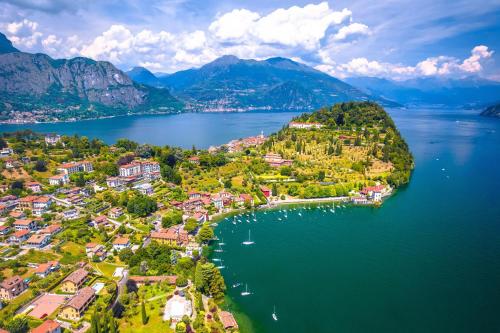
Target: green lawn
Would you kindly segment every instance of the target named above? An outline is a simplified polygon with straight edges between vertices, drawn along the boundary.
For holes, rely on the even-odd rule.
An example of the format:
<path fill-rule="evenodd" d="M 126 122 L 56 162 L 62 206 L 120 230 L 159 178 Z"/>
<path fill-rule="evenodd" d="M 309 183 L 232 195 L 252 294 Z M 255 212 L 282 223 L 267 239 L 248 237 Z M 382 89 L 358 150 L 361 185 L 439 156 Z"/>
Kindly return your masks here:
<path fill-rule="evenodd" d="M 55 260 L 59 257 L 55 254 L 50 252 L 35 250 L 29 250 L 26 254 L 20 257 L 19 258 L 20 261 L 23 261 L 31 263 L 44 263 L 53 260 Z"/>
<path fill-rule="evenodd" d="M 98 263 L 92 263 L 91 265 L 98 269 L 97 270 L 102 272 L 105 277 L 112 279 L 116 279 L 117 278 L 113 278 L 113 274 L 116 268 L 120 267 L 124 267 L 124 266 L 113 264 L 106 262 L 102 262 Z"/>
<path fill-rule="evenodd" d="M 162 311 L 160 311 L 160 300 L 162 304 L 164 301 L 164 299 L 154 301 L 146 304 L 146 312 L 149 318 L 149 319 L 146 325 L 142 325 L 142 319 L 141 315 L 140 306 L 137 306 L 137 311 L 129 316 L 127 315 L 120 319 L 119 324 L 119 329 L 120 333 L 167 333 L 175 331 L 169 328 L 168 321 L 163 322 L 162 317 Z"/>

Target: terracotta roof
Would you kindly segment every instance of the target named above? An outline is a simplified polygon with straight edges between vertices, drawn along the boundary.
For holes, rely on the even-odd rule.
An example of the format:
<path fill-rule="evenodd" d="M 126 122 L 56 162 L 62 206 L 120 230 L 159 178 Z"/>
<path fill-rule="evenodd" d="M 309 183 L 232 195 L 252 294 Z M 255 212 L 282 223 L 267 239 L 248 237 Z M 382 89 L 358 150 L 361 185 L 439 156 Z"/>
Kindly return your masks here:
<path fill-rule="evenodd" d="M 16 275 L 9 278 L 7 278 L 0 283 L 0 287 L 1 287 L 5 289 L 9 289 L 16 285 L 22 281 L 22 279 L 20 276 Z"/>
<path fill-rule="evenodd" d="M 221 311 L 219 314 L 219 316 L 220 320 L 224 327 L 224 329 L 231 328 L 236 328 L 239 326 L 238 325 L 233 315 L 229 312 L 225 311 Z"/>
<path fill-rule="evenodd" d="M 25 196 L 27 197 L 20 198 L 19 201 L 22 202 L 32 202 L 38 197 L 34 196 Z"/>
<path fill-rule="evenodd" d="M 34 272 L 37 273 L 44 273 L 51 268 L 58 265 L 60 263 L 57 261 L 48 261 L 50 262 L 39 264 L 38 266 L 35 270 Z"/>
<path fill-rule="evenodd" d="M 123 237 L 119 237 L 117 238 L 113 241 L 113 245 L 126 245 L 130 243 L 128 242 L 130 242 L 128 238 Z"/>
<path fill-rule="evenodd" d="M 82 283 L 80 282 L 84 280 L 85 280 L 89 273 L 84 269 L 82 268 L 79 269 L 73 272 L 64 279 L 64 281 L 70 281 L 76 284 Z"/>
<path fill-rule="evenodd" d="M 85 287 L 80 290 L 74 297 L 70 299 L 66 306 L 72 307 L 78 310 L 80 310 L 95 294 L 95 290 L 90 287 Z"/>
<path fill-rule="evenodd" d="M 41 197 L 37 197 L 34 201 L 35 202 L 41 203 L 45 203 L 50 201 L 50 197 L 46 196 L 39 196 Z"/>
<path fill-rule="evenodd" d="M 31 330 L 31 333 L 48 333 L 52 332 L 58 328 L 60 328 L 60 324 L 54 321 L 49 319 L 44 322 L 39 326 Z"/>
<path fill-rule="evenodd" d="M 29 232 L 28 230 L 19 230 L 19 231 L 14 232 L 12 236 L 17 237 L 15 238 L 20 238 L 30 233 Z"/>
<path fill-rule="evenodd" d="M 34 234 L 36 235 L 32 235 L 27 241 L 27 243 L 36 244 L 41 244 L 45 239 L 49 237 L 48 235 L 44 234 Z"/>
<path fill-rule="evenodd" d="M 61 229 L 63 227 L 59 224 L 52 224 L 41 230 L 40 232 L 43 233 L 51 234 Z"/>
<path fill-rule="evenodd" d="M 33 220 L 29 219 L 19 219 L 14 222 L 14 225 L 27 226 L 33 222 Z"/>

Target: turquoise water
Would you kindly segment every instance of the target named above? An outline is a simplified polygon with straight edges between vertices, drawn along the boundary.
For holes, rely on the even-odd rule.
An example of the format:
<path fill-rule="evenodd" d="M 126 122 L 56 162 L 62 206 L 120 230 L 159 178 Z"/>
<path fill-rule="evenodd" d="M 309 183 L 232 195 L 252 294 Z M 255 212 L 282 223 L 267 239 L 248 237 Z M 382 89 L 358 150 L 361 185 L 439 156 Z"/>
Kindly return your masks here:
<path fill-rule="evenodd" d="M 478 117 L 476 112 L 445 110 L 392 110 L 392 115 L 415 155 L 416 167 L 410 185 L 391 198 L 380 208 L 345 207 L 329 213 L 330 208 L 287 211 L 288 218 L 278 211 L 256 213 L 257 223 L 252 220 L 234 225 L 227 221 L 217 228 L 217 235 L 226 242 L 225 252 L 213 255 L 223 259 L 226 268 L 222 270 L 229 289 L 229 295 L 235 303 L 234 309 L 250 316 L 254 332 L 500 332 L 500 200 L 498 194 L 499 174 L 500 121 Z M 242 287 L 231 288 L 234 283 L 247 283 L 252 295 L 241 296 Z M 245 246 L 240 243 L 248 237 L 250 229 L 255 245 Z M 275 304 L 279 321 L 274 321 L 271 316 Z"/>
<path fill-rule="evenodd" d="M 91 138 L 99 138 L 109 144 L 115 143 L 118 138 L 127 138 L 140 143 L 146 143 L 158 145 L 167 145 L 190 148 L 194 145 L 199 148 L 207 148 L 211 145 L 219 145 L 238 138 L 252 136 L 259 134 L 263 131 L 266 135 L 277 131 L 292 118 L 301 113 L 293 112 L 249 112 L 247 113 L 189 113 L 168 115 L 119 117 L 104 119 L 65 123 L 51 123 L 12 125 L 0 124 L 0 132 L 13 131 L 23 129 L 31 129 L 40 133 L 56 132 L 60 134 L 70 135 L 77 134 Z"/>

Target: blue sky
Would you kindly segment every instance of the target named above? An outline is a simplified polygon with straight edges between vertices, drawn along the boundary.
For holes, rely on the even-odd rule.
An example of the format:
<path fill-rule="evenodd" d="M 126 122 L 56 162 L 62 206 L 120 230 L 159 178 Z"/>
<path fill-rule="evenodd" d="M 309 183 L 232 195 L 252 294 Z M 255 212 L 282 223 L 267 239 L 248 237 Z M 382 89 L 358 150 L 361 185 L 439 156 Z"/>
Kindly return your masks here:
<path fill-rule="evenodd" d="M 404 79 L 425 76 L 448 76 L 459 77 L 475 75 L 500 81 L 499 51 L 500 47 L 500 0 L 466 1 L 421 0 L 417 1 L 283 1 L 167 0 L 163 1 L 117 0 L 74 1 L 68 0 L 4 0 L 0 6 L 0 30 L 8 36 L 20 50 L 31 52 L 44 52 L 56 58 L 86 56 L 99 60 L 108 60 L 125 70 L 137 65 L 144 66 L 154 72 L 170 72 L 202 65 L 224 54 L 233 54 L 239 57 L 262 59 L 274 56 L 290 57 L 338 77 L 365 75 Z"/>

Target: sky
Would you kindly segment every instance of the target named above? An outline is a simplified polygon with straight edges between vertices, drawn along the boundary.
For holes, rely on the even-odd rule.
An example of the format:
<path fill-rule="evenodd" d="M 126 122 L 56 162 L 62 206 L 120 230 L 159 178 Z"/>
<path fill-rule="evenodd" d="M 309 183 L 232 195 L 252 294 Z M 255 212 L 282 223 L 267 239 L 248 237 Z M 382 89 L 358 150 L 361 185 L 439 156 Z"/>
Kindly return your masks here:
<path fill-rule="evenodd" d="M 110 61 L 122 70 L 128 70 L 135 66 L 142 66 L 152 71 L 169 73 L 193 67 L 199 67 L 223 55 L 231 54 L 246 59 L 263 59 L 279 56 L 293 59 L 340 78 L 355 76 L 375 76 L 401 80 L 422 77 L 458 77 L 475 76 L 500 81 L 500 0 L 473 1 L 469 0 L 399 0 L 374 1 L 370 0 L 333 1 L 219 0 L 93 0 L 85 1 L 63 0 L 3 0 L 0 4 L 0 29 L 21 51 L 45 53 L 55 58 L 67 58 L 81 56 Z"/>

